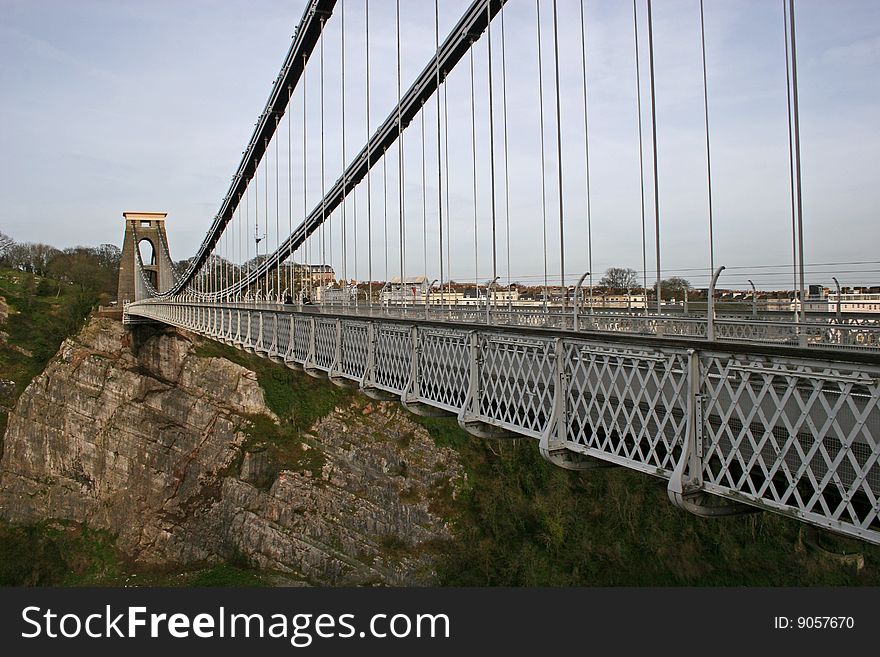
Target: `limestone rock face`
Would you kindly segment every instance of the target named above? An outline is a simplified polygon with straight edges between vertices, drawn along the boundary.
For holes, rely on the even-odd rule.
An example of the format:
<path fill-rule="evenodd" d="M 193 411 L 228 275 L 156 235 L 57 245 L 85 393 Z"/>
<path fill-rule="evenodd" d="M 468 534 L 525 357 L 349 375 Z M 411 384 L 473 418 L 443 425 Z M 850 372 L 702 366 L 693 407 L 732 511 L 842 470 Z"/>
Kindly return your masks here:
<path fill-rule="evenodd" d="M 183 565 L 243 556 L 260 566 L 285 573 L 289 579 L 328 584 L 388 583 L 393 584 L 431 583 L 434 553 L 431 547 L 449 537 L 449 526 L 438 510 L 463 480 L 463 470 L 452 451 L 439 447 L 394 404 L 373 404 L 357 401 L 337 409 L 295 440 L 304 465 L 278 471 L 260 446 L 244 449 L 249 416 L 262 415 L 278 421 L 266 404 L 255 373 L 226 359 L 199 356 L 193 345 L 200 339 L 175 329 L 140 328 L 130 332 L 111 319 L 93 318 L 76 337 L 64 341 L 57 356 L 27 388 L 9 416 L 0 463 L 0 515 L 15 523 L 64 518 L 116 533 L 118 546 L 133 558 L 147 564 Z"/>

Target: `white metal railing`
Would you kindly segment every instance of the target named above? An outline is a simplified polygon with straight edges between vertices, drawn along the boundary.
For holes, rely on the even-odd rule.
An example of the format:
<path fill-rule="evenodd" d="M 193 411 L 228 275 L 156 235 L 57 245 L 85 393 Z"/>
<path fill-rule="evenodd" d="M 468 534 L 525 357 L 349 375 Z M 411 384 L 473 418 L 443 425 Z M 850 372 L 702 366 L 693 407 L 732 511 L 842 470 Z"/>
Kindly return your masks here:
<path fill-rule="evenodd" d="M 714 342 L 862 351 L 880 349 L 880 322 L 865 317 L 836 319 L 832 317 L 810 317 L 803 323 L 781 320 L 724 315 L 715 317 L 713 324 Z M 381 317 L 455 323 L 479 324 L 496 326 L 575 331 L 574 309 L 497 307 L 475 306 L 432 304 L 428 306 L 368 305 L 362 302 L 357 305 L 350 303 L 308 305 L 261 303 L 212 305 L 211 307 L 261 308 L 266 310 L 305 311 L 312 313 L 342 314 L 355 317 L 376 318 Z M 609 312 L 598 313 L 581 310 L 577 322 L 577 331 L 586 333 L 605 332 L 635 335 L 708 340 L 709 324 L 706 317 L 641 313 Z"/>

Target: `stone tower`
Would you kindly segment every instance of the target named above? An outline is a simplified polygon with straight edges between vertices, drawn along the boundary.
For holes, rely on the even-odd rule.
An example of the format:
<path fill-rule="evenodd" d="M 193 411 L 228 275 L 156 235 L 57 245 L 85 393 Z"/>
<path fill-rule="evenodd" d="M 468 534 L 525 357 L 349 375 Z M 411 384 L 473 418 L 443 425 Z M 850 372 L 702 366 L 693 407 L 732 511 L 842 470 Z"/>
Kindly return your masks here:
<path fill-rule="evenodd" d="M 168 213 L 144 212 L 124 212 L 125 230 L 119 273 L 119 279 L 117 301 L 121 304 L 127 301 L 139 301 L 136 277 L 140 275 L 137 270 L 137 256 L 136 249 L 140 250 L 143 261 L 144 269 L 147 273 L 153 286 L 160 292 L 168 290 L 174 283 L 173 270 L 174 266 L 167 249 L 167 237 L 165 229 L 165 220 Z"/>

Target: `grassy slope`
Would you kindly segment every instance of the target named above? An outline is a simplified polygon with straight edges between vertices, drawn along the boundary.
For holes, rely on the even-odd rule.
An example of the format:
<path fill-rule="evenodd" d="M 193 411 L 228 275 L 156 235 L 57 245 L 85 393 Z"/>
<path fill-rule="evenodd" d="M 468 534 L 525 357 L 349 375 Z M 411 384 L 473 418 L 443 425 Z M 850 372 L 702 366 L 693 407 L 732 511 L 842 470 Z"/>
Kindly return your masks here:
<path fill-rule="evenodd" d="M 8 334 L 8 343 L 0 343 L 0 378 L 15 381 L 17 397 L 34 377 L 40 373 L 55 353 L 63 340 L 80 328 L 97 297 L 80 291 L 78 287 L 60 284 L 56 281 L 9 269 L 0 269 L 0 296 L 4 297 L 9 307 L 9 315 L 6 323 L 0 329 Z M 7 414 L 0 409 L 0 436 L 5 431 Z"/>
<path fill-rule="evenodd" d="M 663 481 L 624 469 L 610 469 L 577 474 L 554 467 L 542 459 L 533 440 L 490 442 L 468 437 L 459 430 L 453 418 L 420 420 L 439 443 L 456 448 L 469 472 L 469 488 L 456 501 L 455 541 L 448 545 L 440 573 L 442 583 L 449 585 L 757 585 L 771 586 L 880 584 L 880 548 L 820 532 L 820 544 L 838 552 L 862 552 L 868 565 L 859 573 L 810 549 L 797 549 L 802 523 L 775 514 L 765 513 L 715 520 L 697 518 L 670 505 Z"/>

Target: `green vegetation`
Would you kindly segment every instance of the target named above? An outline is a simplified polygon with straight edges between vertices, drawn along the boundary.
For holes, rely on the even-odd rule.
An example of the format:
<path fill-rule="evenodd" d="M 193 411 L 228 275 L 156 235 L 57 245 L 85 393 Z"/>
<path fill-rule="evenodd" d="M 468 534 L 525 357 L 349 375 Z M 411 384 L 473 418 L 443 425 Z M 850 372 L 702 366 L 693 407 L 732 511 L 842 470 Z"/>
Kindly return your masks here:
<path fill-rule="evenodd" d="M 577 474 L 557 468 L 542 459 L 533 440 L 488 441 L 467 437 L 452 418 L 419 420 L 439 444 L 456 449 L 468 471 L 468 488 L 455 500 L 455 539 L 448 545 L 439 571 L 442 584 L 462 586 L 499 585 L 527 586 L 564 585 L 746 585 L 759 586 L 800 585 L 877 585 L 880 581 L 880 548 L 820 531 L 822 546 L 839 553 L 863 553 L 867 567 L 858 574 L 854 568 L 834 561 L 811 548 L 799 549 L 802 523 L 771 513 L 712 520 L 697 518 L 670 505 L 663 481 L 624 469 L 609 469 Z"/>
<path fill-rule="evenodd" d="M 106 532 L 92 530 L 75 523 L 59 522 L 46 522 L 29 525 L 12 525 L 0 520 L 0 586 L 266 586 L 266 573 L 259 572 L 241 556 L 231 558 L 228 563 L 202 565 L 184 570 L 165 568 L 145 568 L 129 562 L 115 547 L 115 538 Z"/>
<path fill-rule="evenodd" d="M 329 414 L 335 407 L 349 403 L 354 393 L 350 390 L 333 385 L 326 381 L 321 381 L 274 363 L 266 359 L 217 342 L 203 341 L 196 348 L 195 352 L 198 356 L 224 358 L 253 371 L 257 374 L 258 382 L 263 390 L 267 406 L 289 427 L 298 432 L 304 431 L 318 420 Z"/>
<path fill-rule="evenodd" d="M 22 390 L 30 380 L 43 369 L 48 360 L 53 356 L 64 339 L 78 330 L 98 299 L 98 294 L 85 292 L 75 286 L 63 285 L 54 280 L 15 270 L 0 269 L 0 296 L 4 297 L 9 308 L 9 316 L 3 329 L 8 335 L 8 343 L 0 343 L 0 377 L 15 380 Z"/>
<path fill-rule="evenodd" d="M 192 573 L 185 586 L 198 587 L 244 587 L 265 586 L 266 582 L 257 571 L 244 569 L 230 564 L 218 564 Z"/>
<path fill-rule="evenodd" d="M 14 394 L 0 398 L 0 437 L 5 431 L 8 411 L 14 404 L 18 396 L 55 354 L 63 340 L 78 330 L 93 307 L 99 301 L 100 295 L 96 290 L 17 270 L 0 268 L 0 297 L 5 298 L 8 309 L 8 318 L 0 330 L 8 334 L 6 338 L 0 338 L 0 379 L 11 380 L 15 385 Z"/>
<path fill-rule="evenodd" d="M 120 558 L 113 546 L 113 538 L 108 534 L 78 527 L 68 523 L 42 523 L 26 526 L 14 526 L 0 521 L 0 585 L 8 586 L 13 585 L 97 585 L 113 583 L 120 578 Z"/>

